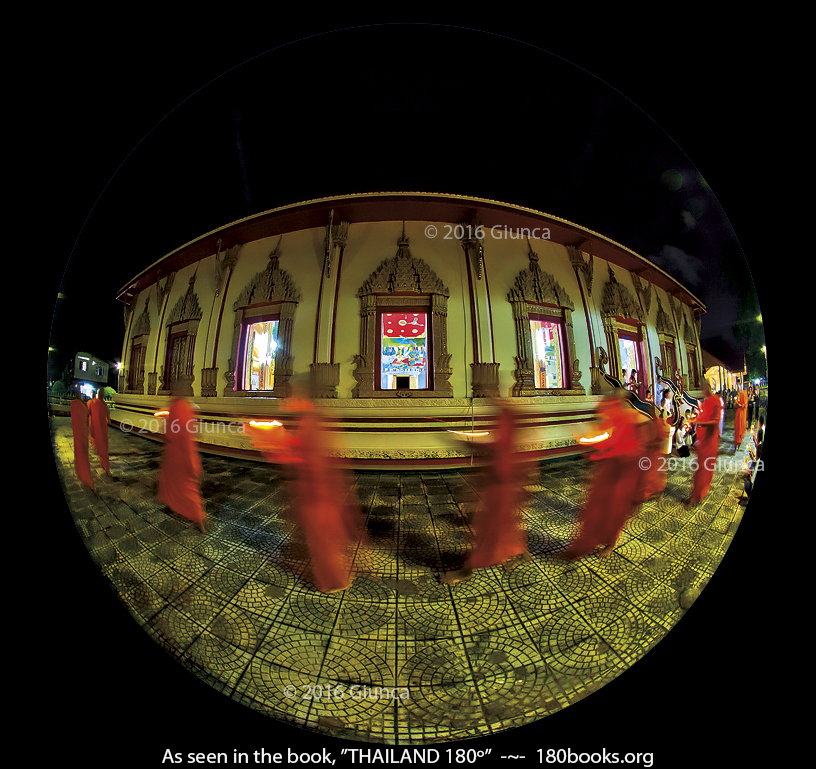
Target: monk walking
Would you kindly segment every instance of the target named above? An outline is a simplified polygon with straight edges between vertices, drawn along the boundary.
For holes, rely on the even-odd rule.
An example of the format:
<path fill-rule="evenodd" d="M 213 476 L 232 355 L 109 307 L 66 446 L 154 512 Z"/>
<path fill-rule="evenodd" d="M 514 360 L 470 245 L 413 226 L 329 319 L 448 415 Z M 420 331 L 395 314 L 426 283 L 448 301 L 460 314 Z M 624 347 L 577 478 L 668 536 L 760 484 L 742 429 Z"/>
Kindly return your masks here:
<path fill-rule="evenodd" d="M 582 528 L 580 535 L 571 543 L 564 556 L 568 560 L 579 559 L 591 553 L 599 546 L 604 546 L 598 556 L 605 557 L 611 553 L 634 507 L 641 473 L 638 463 L 643 454 L 642 444 L 638 433 L 640 421 L 639 414 L 617 391 L 600 402 L 598 411 L 601 421 L 598 434 L 609 436 L 594 444 L 598 447 L 590 458 L 596 461 L 595 473 L 588 499 L 580 517 Z"/>
<path fill-rule="evenodd" d="M 292 398 L 286 410 L 298 413 L 296 432 L 292 436 L 278 423 L 249 423 L 247 430 L 254 444 L 270 461 L 282 463 L 290 467 L 292 475 L 290 486 L 293 492 L 295 521 L 303 535 L 309 552 L 311 576 L 317 589 L 325 593 L 339 592 L 350 587 L 353 577 L 347 557 L 347 550 L 359 542 L 361 530 L 358 511 L 347 500 L 350 488 L 336 462 L 327 452 L 328 440 L 311 403 L 301 398 Z"/>
<path fill-rule="evenodd" d="M 192 405 L 175 387 L 172 391 L 174 397 L 166 417 L 164 454 L 158 477 L 157 498 L 174 512 L 195 522 L 204 534 L 206 514 L 200 488 L 200 481 L 203 471 L 194 434 L 197 419 Z"/>
<path fill-rule="evenodd" d="M 738 451 L 742 443 L 746 428 L 748 400 L 748 394 L 744 389 L 740 389 L 735 403 L 736 407 L 734 425 L 734 454 Z"/>
<path fill-rule="evenodd" d="M 78 479 L 94 492 L 94 482 L 91 472 L 89 454 L 89 417 L 88 408 L 76 392 L 71 403 L 71 423 L 73 435 L 74 453 L 74 465 Z"/>
<path fill-rule="evenodd" d="M 90 440 L 105 472 L 110 476 L 108 432 L 109 416 L 107 407 L 101 395 L 104 389 L 100 387 L 96 393 L 96 397 L 90 400 L 88 404 L 90 431 Z"/>
<path fill-rule="evenodd" d="M 639 466 L 641 471 L 638 486 L 638 492 L 636 496 L 636 502 L 641 503 L 662 495 L 665 490 L 667 479 L 665 463 L 661 461 L 665 454 L 666 445 L 670 435 L 670 427 L 659 410 L 655 410 L 654 418 L 648 423 L 639 428 L 644 434 L 644 461 Z"/>
<path fill-rule="evenodd" d="M 500 410 L 495 441 L 485 444 L 479 444 L 479 449 L 486 449 L 489 459 L 489 463 L 483 477 L 480 506 L 475 511 L 472 522 L 475 539 L 475 545 L 463 569 L 442 575 L 441 581 L 446 584 L 454 584 L 468 578 L 474 569 L 503 564 L 516 557 L 528 553 L 527 534 L 522 520 L 520 507 L 526 496 L 524 489 L 525 473 L 516 453 L 516 439 L 517 429 L 516 418 L 511 409 L 504 407 Z"/>
<path fill-rule="evenodd" d="M 719 450 L 720 422 L 722 407 L 720 398 L 714 394 L 708 381 L 704 378 L 703 383 L 704 398 L 698 415 L 692 418 L 697 426 L 697 439 L 695 445 L 697 449 L 697 460 L 698 466 L 694 475 L 692 491 L 689 499 L 684 502 L 685 507 L 696 505 L 704 499 L 708 492 L 713 475 Z"/>

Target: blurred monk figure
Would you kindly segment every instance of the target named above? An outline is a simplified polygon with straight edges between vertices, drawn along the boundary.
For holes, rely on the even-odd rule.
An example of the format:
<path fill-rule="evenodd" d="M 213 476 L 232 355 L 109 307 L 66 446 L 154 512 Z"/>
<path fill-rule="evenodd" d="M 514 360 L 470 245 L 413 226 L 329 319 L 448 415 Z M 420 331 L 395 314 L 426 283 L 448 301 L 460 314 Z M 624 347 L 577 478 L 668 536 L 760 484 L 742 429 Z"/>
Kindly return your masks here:
<path fill-rule="evenodd" d="M 475 539 L 475 545 L 463 569 L 442 575 L 441 581 L 446 584 L 454 584 L 468 578 L 474 569 L 503 564 L 517 556 L 528 555 L 527 533 L 521 516 L 520 508 L 526 496 L 524 488 L 527 473 L 520 461 L 516 449 L 518 427 L 515 413 L 505 405 L 499 410 L 495 441 L 477 444 L 479 449 L 487 454 L 488 463 L 482 477 L 481 502 L 474 514 L 472 521 Z"/>
<path fill-rule="evenodd" d="M 89 417 L 88 408 L 77 392 L 75 393 L 71 404 L 71 423 L 73 435 L 74 453 L 74 465 L 78 479 L 94 492 L 94 482 L 91 472 L 89 454 Z"/>
<path fill-rule="evenodd" d="M 640 474 L 636 499 L 636 503 L 640 504 L 656 497 L 662 496 L 667 482 L 667 475 L 665 462 L 660 460 L 664 457 L 666 444 L 671 433 L 671 429 L 659 410 L 655 410 L 654 418 L 639 428 L 643 438 L 643 463 L 639 465 Z"/>
<path fill-rule="evenodd" d="M 276 423 L 249 423 L 247 430 L 254 444 L 270 461 L 287 465 L 291 471 L 290 487 L 293 493 L 294 519 L 304 537 L 310 556 L 310 567 L 314 584 L 323 593 L 333 593 L 347 589 L 353 581 L 346 550 L 359 542 L 361 530 L 358 510 L 348 502 L 350 486 L 337 462 L 327 454 L 328 438 L 311 403 L 298 397 L 288 399 L 286 410 L 297 414 L 297 425 L 293 435 Z"/>
<path fill-rule="evenodd" d="M 745 434 L 748 402 L 748 394 L 744 389 L 740 389 L 735 402 L 734 437 L 734 454 L 740 448 Z"/>
<path fill-rule="evenodd" d="M 103 398 L 103 387 L 96 391 L 96 397 L 90 400 L 88 404 L 90 431 L 90 440 L 105 472 L 110 476 L 108 440 L 109 413 Z"/>
<path fill-rule="evenodd" d="M 166 416 L 164 453 L 158 477 L 157 498 L 174 512 L 195 522 L 203 534 L 205 531 L 206 512 L 200 489 L 200 480 L 203 472 L 197 445 L 194 436 L 197 418 L 192 404 L 182 393 L 176 384 L 170 387 L 173 398 Z"/>
<path fill-rule="evenodd" d="M 598 414 L 601 421 L 596 436 L 608 435 L 593 444 L 597 448 L 589 458 L 596 461 L 595 471 L 589 496 L 580 517 L 582 527 L 580 535 L 571 543 L 564 556 L 568 560 L 579 559 L 591 553 L 599 546 L 604 545 L 598 556 L 605 557 L 611 553 L 634 507 L 641 474 L 638 463 L 643 454 L 643 450 L 638 430 L 642 415 L 623 398 L 618 390 L 599 403 Z"/>
<path fill-rule="evenodd" d="M 708 492 L 719 450 L 720 422 L 722 407 L 721 399 L 712 390 L 708 382 L 704 377 L 703 384 L 704 399 L 698 414 L 693 419 L 697 426 L 697 439 L 695 443 L 698 467 L 694 475 L 692 490 L 690 498 L 684 502 L 686 507 L 696 505 L 704 499 Z"/>

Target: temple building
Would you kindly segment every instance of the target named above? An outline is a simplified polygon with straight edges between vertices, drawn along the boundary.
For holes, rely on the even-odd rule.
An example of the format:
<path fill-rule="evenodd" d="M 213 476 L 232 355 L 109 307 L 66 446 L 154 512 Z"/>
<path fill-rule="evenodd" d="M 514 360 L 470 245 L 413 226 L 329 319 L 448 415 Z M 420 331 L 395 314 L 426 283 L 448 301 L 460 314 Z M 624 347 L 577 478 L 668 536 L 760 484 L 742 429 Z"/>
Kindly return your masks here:
<path fill-rule="evenodd" d="M 496 398 L 511 399 L 523 424 L 521 449 L 532 459 L 581 452 L 574 436 L 575 428 L 592 419 L 596 403 L 609 388 L 604 373 L 626 381 L 644 401 L 662 376 L 696 398 L 704 371 L 699 338 L 703 304 L 678 281 L 630 249 L 584 227 L 528 208 L 464 196 L 423 193 L 367 193 L 321 199 L 278 208 L 218 228 L 174 250 L 134 277 L 117 295 L 126 308 L 122 365 L 112 420 L 149 437 L 165 429 L 154 415 L 169 403 L 171 382 L 178 382 L 199 408 L 198 438 L 202 450 L 258 458 L 241 426 L 251 419 L 288 421 L 287 403 L 297 396 L 314 398 L 337 443 L 329 450 L 358 468 L 458 467 L 473 462 L 469 444 L 454 440 L 450 431 L 471 435 L 492 429 Z"/>

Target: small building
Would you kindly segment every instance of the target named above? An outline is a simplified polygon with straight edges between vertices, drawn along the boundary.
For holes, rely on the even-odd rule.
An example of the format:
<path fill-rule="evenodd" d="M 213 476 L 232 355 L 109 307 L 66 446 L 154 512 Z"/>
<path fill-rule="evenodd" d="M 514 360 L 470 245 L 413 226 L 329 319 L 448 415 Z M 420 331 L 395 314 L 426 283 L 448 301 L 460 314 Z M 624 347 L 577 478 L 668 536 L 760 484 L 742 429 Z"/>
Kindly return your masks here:
<path fill-rule="evenodd" d="M 88 352 L 77 352 L 73 360 L 72 388 L 79 391 L 84 397 L 91 397 L 101 387 L 105 387 L 108 383 L 109 363 Z"/>
<path fill-rule="evenodd" d="M 626 379 L 644 400 L 662 376 L 698 397 L 703 367 L 699 337 L 703 303 L 675 279 L 630 249 L 584 227 L 528 208 L 478 198 L 428 193 L 370 193 L 320 199 L 274 209 L 213 230 L 154 262 L 118 291 L 125 308 L 125 330 L 118 389 L 111 418 L 149 435 L 162 431 L 153 414 L 168 404 L 171 382 L 180 382 L 199 407 L 198 439 L 204 450 L 250 457 L 258 455 L 240 428 L 247 420 L 275 418 L 287 424 L 286 400 L 299 393 L 315 398 L 338 443 L 331 451 L 359 468 L 458 467 L 473 461 L 469 448 L 456 443 L 449 432 L 491 430 L 496 398 L 512 399 L 522 423 L 522 449 L 531 459 L 580 452 L 574 431 L 593 418 L 596 405 L 607 389 L 604 373 Z"/>

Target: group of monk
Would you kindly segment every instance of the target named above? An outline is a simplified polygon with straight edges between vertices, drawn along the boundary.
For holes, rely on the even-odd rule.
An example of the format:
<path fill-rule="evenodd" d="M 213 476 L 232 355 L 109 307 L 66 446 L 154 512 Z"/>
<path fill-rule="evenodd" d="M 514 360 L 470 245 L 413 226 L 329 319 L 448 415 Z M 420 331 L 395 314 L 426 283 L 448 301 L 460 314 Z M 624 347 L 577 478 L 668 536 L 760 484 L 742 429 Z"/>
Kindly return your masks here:
<path fill-rule="evenodd" d="M 246 429 L 254 445 L 269 461 L 286 467 L 293 496 L 295 521 L 303 533 L 309 551 L 313 582 L 320 591 L 330 593 L 348 589 L 352 578 L 346 551 L 360 539 L 360 509 L 350 502 L 350 483 L 326 450 L 327 440 L 312 404 L 294 397 L 287 406 L 296 427 L 291 433 L 278 422 L 250 422 Z M 658 411 L 651 416 L 633 407 L 621 389 L 602 399 L 597 410 L 599 419 L 596 435 L 587 439 L 595 469 L 588 498 L 580 516 L 581 529 L 562 556 L 571 561 L 595 553 L 601 557 L 611 554 L 625 525 L 639 505 L 664 493 L 667 474 L 658 459 L 664 454 L 670 427 Z M 526 531 L 521 514 L 528 474 L 517 452 L 518 421 L 512 409 L 503 404 L 498 410 L 495 439 L 479 446 L 487 459 L 480 489 L 481 504 L 473 515 L 474 546 L 462 570 L 441 575 L 442 582 L 452 584 L 468 578 L 475 569 L 490 567 L 529 557 Z M 168 411 L 159 413 L 166 417 L 165 448 L 157 485 L 157 498 L 175 512 L 195 522 L 202 532 L 206 532 L 206 512 L 200 488 L 202 467 L 195 438 L 189 427 L 196 419 L 193 404 L 176 389 Z M 110 476 L 107 427 L 109 416 L 100 389 L 87 406 L 77 397 L 71 405 L 75 465 L 78 478 L 94 491 L 89 455 L 89 439 L 105 472 Z M 697 467 L 687 505 L 697 504 L 706 496 L 713 474 L 713 467 L 719 445 L 721 402 L 704 379 L 705 397 L 696 415 L 688 418 L 697 424 Z M 741 398 L 736 426 L 744 432 L 744 408 Z"/>
<path fill-rule="evenodd" d="M 90 463 L 90 446 L 93 448 L 105 473 L 110 476 L 110 470 L 107 426 L 110 420 L 102 389 L 100 388 L 93 399 L 89 400 L 87 404 L 78 396 L 71 401 L 71 420 L 74 443 L 74 463 L 78 479 L 91 490 L 95 492 L 95 485 Z"/>

